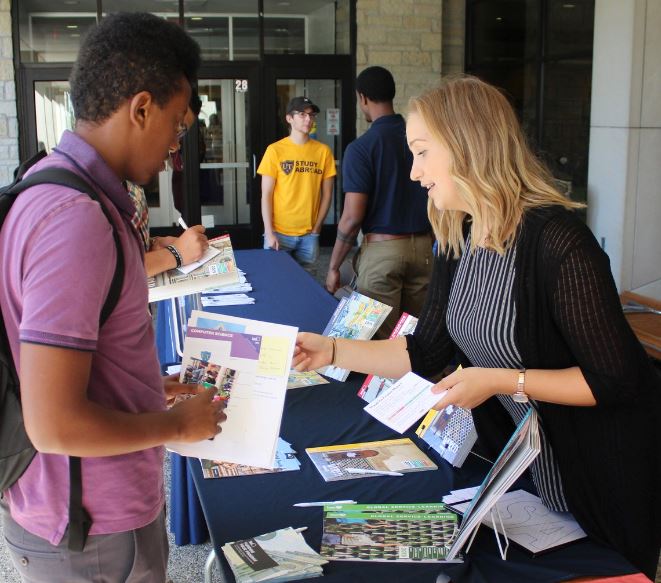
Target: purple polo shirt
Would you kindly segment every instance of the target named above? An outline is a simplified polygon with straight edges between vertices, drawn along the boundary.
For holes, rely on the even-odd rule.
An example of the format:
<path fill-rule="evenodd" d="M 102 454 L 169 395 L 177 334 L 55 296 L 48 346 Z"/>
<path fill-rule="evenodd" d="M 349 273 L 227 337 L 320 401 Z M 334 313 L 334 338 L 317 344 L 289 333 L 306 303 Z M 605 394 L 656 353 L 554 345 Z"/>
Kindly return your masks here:
<path fill-rule="evenodd" d="M 88 398 L 106 408 L 133 413 L 156 412 L 166 408 L 151 319 L 147 309 L 148 297 L 142 245 L 130 221 L 135 208 L 120 180 L 93 147 L 74 133 L 65 132 L 55 152 L 36 165 L 35 169 L 56 166 L 70 169 L 87 179 L 100 193 L 117 226 L 125 258 L 125 274 L 120 300 L 103 328 L 99 330 L 99 314 L 106 297 L 115 268 L 116 252 L 110 225 L 97 204 L 86 195 L 65 187 L 50 185 L 36 186 L 19 195 L 0 232 L 0 302 L 14 359 L 17 365 L 21 341 L 94 352 L 88 391 Z M 93 519 L 90 534 L 107 534 L 135 529 L 151 523 L 163 508 L 163 449 L 158 447 L 129 454 L 82 459 L 83 503 Z M 23 476 L 7 493 L 11 515 L 22 527 L 56 545 L 61 541 L 67 527 L 69 486 L 67 456 L 38 453 Z"/>

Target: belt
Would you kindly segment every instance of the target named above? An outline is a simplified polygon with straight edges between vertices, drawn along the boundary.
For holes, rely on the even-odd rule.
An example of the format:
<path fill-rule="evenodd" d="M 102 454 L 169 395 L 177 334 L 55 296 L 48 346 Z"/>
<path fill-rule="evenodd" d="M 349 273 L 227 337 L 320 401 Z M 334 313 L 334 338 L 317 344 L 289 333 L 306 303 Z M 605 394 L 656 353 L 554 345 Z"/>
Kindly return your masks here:
<path fill-rule="evenodd" d="M 425 231 L 421 232 L 404 234 L 372 233 L 368 233 L 363 236 L 367 242 L 378 242 L 391 240 L 402 239 L 418 236 L 428 236 L 429 232 Z"/>

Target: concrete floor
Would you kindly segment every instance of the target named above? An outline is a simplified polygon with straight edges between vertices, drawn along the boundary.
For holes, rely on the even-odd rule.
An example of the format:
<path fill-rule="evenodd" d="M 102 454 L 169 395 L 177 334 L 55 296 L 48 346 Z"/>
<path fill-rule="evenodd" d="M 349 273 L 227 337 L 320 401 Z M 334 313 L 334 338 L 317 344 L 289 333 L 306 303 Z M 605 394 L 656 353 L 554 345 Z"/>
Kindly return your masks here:
<path fill-rule="evenodd" d="M 168 533 L 170 541 L 170 553 L 168 574 L 173 583 L 202 583 L 204 567 L 207 556 L 212 549 L 210 542 L 203 545 L 189 545 L 178 547 L 174 544 L 174 537 Z M 0 525 L 0 583 L 21 583 L 6 551 L 1 522 Z M 317 269 L 316 278 L 323 286 L 330 256 L 331 248 L 322 248 Z M 166 460 L 165 469 L 166 496 L 169 500 L 169 462 Z M 656 576 L 655 583 L 661 583 L 661 561 Z M 221 579 L 214 568 L 213 583 L 221 583 Z M 246 274 L 249 281 L 251 274 Z"/>

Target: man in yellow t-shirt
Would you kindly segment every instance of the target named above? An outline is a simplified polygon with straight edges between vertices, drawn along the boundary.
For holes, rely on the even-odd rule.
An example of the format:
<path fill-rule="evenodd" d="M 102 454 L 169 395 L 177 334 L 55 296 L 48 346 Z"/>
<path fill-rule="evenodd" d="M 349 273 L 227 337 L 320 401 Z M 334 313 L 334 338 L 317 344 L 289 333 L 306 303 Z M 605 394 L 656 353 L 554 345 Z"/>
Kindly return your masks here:
<path fill-rule="evenodd" d="M 313 139 L 309 135 L 319 109 L 308 97 L 295 97 L 289 102 L 286 112 L 286 120 L 290 126 L 290 135 L 268 146 L 257 171 L 262 177 L 261 189 L 262 193 L 261 207 L 264 224 L 264 247 L 289 252 L 302 266 L 309 267 L 317 261 L 319 250 L 319 235 L 330 206 L 334 177 L 336 173 L 334 158 L 331 149 L 326 145 Z"/>

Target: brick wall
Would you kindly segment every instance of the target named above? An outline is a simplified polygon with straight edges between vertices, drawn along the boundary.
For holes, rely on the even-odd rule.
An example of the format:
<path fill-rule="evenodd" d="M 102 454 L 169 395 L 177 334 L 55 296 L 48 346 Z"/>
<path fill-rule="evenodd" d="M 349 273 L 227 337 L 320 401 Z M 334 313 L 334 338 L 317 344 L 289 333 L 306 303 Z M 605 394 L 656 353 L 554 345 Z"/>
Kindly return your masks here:
<path fill-rule="evenodd" d="M 10 5 L 10 0 L 0 0 L 0 186 L 11 181 L 13 170 L 18 163 L 18 129 L 16 105 L 16 96 L 14 74 Z"/>
<path fill-rule="evenodd" d="M 438 81 L 440 77 L 442 62 L 442 12 L 443 2 L 439 0 L 357 0 L 356 10 L 357 28 L 357 49 L 356 60 L 357 74 L 368 66 L 379 65 L 391 71 L 395 79 L 397 90 L 395 101 L 395 110 L 404 114 L 409 97 L 418 94 Z M 361 135 L 368 127 L 360 111 L 357 113 L 357 135 Z"/>

